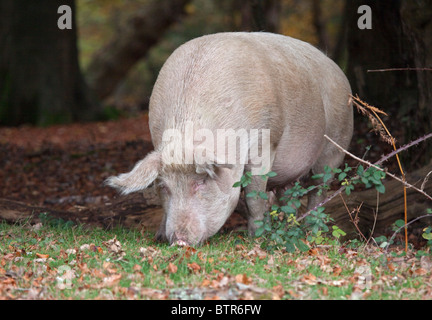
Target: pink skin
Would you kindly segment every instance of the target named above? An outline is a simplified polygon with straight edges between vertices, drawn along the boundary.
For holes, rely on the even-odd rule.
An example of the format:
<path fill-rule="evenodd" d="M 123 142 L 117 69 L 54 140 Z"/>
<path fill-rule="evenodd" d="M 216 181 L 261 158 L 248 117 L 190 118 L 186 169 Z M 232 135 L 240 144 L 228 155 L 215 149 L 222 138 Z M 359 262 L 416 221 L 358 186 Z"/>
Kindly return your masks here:
<path fill-rule="evenodd" d="M 174 162 L 165 161 L 173 153 L 178 159 L 192 149 L 197 152 L 196 142 L 200 148 L 198 154 L 205 150 L 216 153 L 212 148 L 207 133 L 215 134 L 220 129 L 236 131 L 270 130 L 269 140 L 261 141 L 262 150 L 269 150 L 268 164 L 263 173 L 274 171 L 278 175 L 266 181 L 255 174 L 245 193 L 283 187 L 311 172 L 320 174 L 325 166 L 337 167 L 342 163 L 344 155 L 324 138 L 324 133 L 344 148 L 348 147 L 351 140 L 353 128 L 353 111 L 350 99 L 351 89 L 346 77 L 337 65 L 316 48 L 304 42 L 285 36 L 262 32 L 256 33 L 244 33 L 240 32 L 208 35 L 190 41 L 179 47 L 165 63 L 154 86 L 149 107 L 149 124 L 155 150 L 136 164 L 131 172 L 108 178 L 107 184 L 118 189 L 125 194 L 142 190 L 156 182 L 164 210 L 164 216 L 156 238 L 178 245 L 196 245 L 213 235 L 219 230 L 234 210 L 240 196 L 240 188 L 232 188 L 234 182 L 239 181 L 244 172 L 254 169 L 258 155 L 252 151 L 260 142 L 249 137 L 249 141 L 240 143 L 239 150 L 246 150 L 246 161 L 222 162 L 216 156 L 214 161 Z M 256 229 L 255 220 L 261 220 L 269 204 L 262 199 L 246 198 L 249 234 L 253 235 Z M 186 146 L 181 143 L 186 140 L 187 124 L 193 124 L 194 130 L 203 130 L 201 137 Z M 171 151 L 166 150 L 168 144 L 163 135 L 171 130 L 184 134 L 170 145 Z M 311 194 L 307 207 L 312 207 L 321 201 L 322 195 Z"/>

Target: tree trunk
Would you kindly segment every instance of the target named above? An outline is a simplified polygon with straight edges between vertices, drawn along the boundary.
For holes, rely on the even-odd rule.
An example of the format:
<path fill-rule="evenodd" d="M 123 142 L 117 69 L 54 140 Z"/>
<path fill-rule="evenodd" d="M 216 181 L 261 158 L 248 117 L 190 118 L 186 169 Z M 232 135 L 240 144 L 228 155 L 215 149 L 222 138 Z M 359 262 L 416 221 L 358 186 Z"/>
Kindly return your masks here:
<path fill-rule="evenodd" d="M 121 28 L 115 37 L 105 46 L 98 51 L 90 63 L 86 73 L 90 86 L 101 100 L 106 98 L 111 94 L 133 65 L 147 54 L 149 50 L 160 38 L 170 25 L 177 21 L 184 12 L 184 6 L 191 0 L 152 0 L 128 20 L 126 24 Z"/>
<path fill-rule="evenodd" d="M 322 6 L 321 8 L 322 2 L 319 0 L 313 0 L 312 3 L 312 9 L 313 23 L 315 30 L 317 34 L 318 42 L 318 48 L 319 48 L 325 52 L 329 52 L 329 40 L 322 13 Z"/>
<path fill-rule="evenodd" d="M 410 131 L 411 136 L 419 136 L 423 133 L 432 132 L 432 0 L 415 1 L 405 0 L 402 3 L 401 13 L 404 30 L 409 39 L 414 52 L 414 66 L 419 70 L 415 71 L 417 77 L 418 99 L 418 108 L 411 111 L 410 115 L 413 125 Z M 429 148 L 424 148 L 422 158 L 417 159 L 418 162 L 423 163 L 432 157 L 432 149 L 429 144 Z"/>
<path fill-rule="evenodd" d="M 24 0 L 0 0 L 0 124 L 17 125 L 24 123 L 44 125 L 60 122 L 69 122 L 77 120 L 90 120 L 100 113 L 100 106 L 89 92 L 81 74 L 78 62 L 77 40 L 75 18 L 76 11 L 74 1 L 68 2 L 72 10 L 72 29 L 60 30 L 56 24 L 61 15 L 57 13 L 59 6 L 63 5 L 64 1 L 56 0 L 28 1 Z"/>
<path fill-rule="evenodd" d="M 408 68 L 432 68 L 432 0 L 421 1 L 403 0 L 384 1 L 364 0 L 349 0 L 346 7 L 348 60 L 347 73 L 354 95 L 358 94 L 362 100 L 379 108 L 389 114 L 386 124 L 401 146 L 406 143 L 432 131 L 432 71 L 399 70 L 375 72 L 367 72 L 373 70 Z M 417 168 L 427 163 L 432 154 L 426 143 L 420 147 L 424 149 L 409 150 L 402 155 L 404 165 Z M 361 15 L 356 10 L 362 5 L 367 5 L 371 8 L 372 16 L 372 29 L 360 29 L 357 24 Z"/>

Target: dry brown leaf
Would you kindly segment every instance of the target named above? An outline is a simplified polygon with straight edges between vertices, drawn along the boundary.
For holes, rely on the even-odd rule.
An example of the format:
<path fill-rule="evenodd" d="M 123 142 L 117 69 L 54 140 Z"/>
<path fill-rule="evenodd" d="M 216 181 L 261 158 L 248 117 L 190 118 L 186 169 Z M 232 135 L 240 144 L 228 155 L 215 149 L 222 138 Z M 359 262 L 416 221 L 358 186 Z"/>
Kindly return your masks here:
<path fill-rule="evenodd" d="M 120 280 L 122 276 L 121 274 L 113 274 L 109 276 L 104 278 L 103 281 L 104 286 L 113 286 L 117 284 Z"/>
<path fill-rule="evenodd" d="M 115 256 L 118 259 L 116 260 L 121 260 L 125 255 L 126 254 L 122 248 L 122 246 L 120 242 L 116 239 L 116 235 L 114 238 L 107 241 L 102 242 L 102 244 L 106 246 L 108 248 L 108 252 Z"/>
<path fill-rule="evenodd" d="M 246 284 L 244 285 L 249 285 L 252 281 L 250 280 L 252 279 L 246 276 L 248 275 L 244 274 L 239 274 L 235 276 L 235 281 L 239 283 Z"/>
<path fill-rule="evenodd" d="M 426 269 L 422 268 L 416 268 L 418 269 L 414 270 L 414 274 L 419 276 L 427 274 L 429 272 Z"/>
<path fill-rule="evenodd" d="M 167 286 L 173 286 L 174 284 L 174 282 L 170 279 L 168 275 L 165 275 L 165 282 Z"/>
<path fill-rule="evenodd" d="M 37 257 L 41 259 L 45 259 L 49 258 L 49 255 L 48 254 L 44 254 L 36 253 L 36 257 Z"/>
<path fill-rule="evenodd" d="M 256 245 L 252 250 L 247 253 L 248 256 L 253 257 L 251 258 L 257 257 L 261 260 L 262 260 L 267 256 L 267 252 L 263 250 L 258 246 L 260 245 Z"/>
<path fill-rule="evenodd" d="M 209 287 L 211 283 L 212 282 L 208 279 L 204 279 L 201 284 L 202 287 Z"/>
<path fill-rule="evenodd" d="M 394 272 L 397 268 L 396 267 L 393 263 L 390 263 L 386 266 L 388 267 L 390 271 Z"/>
<path fill-rule="evenodd" d="M 285 293 L 285 291 L 282 285 L 281 284 L 276 286 L 275 285 L 272 289 L 272 292 L 278 296 L 279 298 L 279 300 L 280 298 L 281 300 Z"/>
<path fill-rule="evenodd" d="M 176 273 L 178 269 L 178 267 L 172 263 L 169 263 L 168 268 L 167 268 L 169 273 Z"/>
<path fill-rule="evenodd" d="M 337 265 L 338 266 L 333 267 L 333 276 L 339 276 L 342 271 L 342 268 L 341 267 Z"/>
<path fill-rule="evenodd" d="M 309 248 L 308 254 L 312 256 L 314 256 L 318 255 L 319 251 L 318 252 L 318 248 L 311 248 L 310 250 Z"/>
<path fill-rule="evenodd" d="M 317 284 L 317 279 L 315 275 L 308 273 L 310 274 L 304 275 L 301 279 L 301 281 L 304 282 L 309 285 L 313 285 Z"/>
<path fill-rule="evenodd" d="M 188 269 L 194 273 L 198 273 L 201 269 L 201 268 L 197 263 L 193 262 L 194 263 L 188 263 L 187 265 Z"/>
<path fill-rule="evenodd" d="M 142 265 L 136 264 L 133 266 L 133 270 L 136 272 L 137 272 L 141 271 L 142 267 L 140 266 Z"/>

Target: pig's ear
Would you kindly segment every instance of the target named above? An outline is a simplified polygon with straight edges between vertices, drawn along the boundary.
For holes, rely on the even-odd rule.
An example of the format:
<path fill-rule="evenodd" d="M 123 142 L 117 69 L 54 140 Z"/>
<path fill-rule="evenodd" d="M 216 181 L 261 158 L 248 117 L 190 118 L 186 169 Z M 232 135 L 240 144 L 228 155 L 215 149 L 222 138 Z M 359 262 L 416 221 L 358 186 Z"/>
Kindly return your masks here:
<path fill-rule="evenodd" d="M 160 153 L 155 151 L 149 154 L 142 160 L 136 163 L 135 167 L 128 173 L 121 174 L 118 176 L 113 176 L 107 179 L 104 183 L 121 191 L 123 194 L 127 194 L 145 189 L 156 179 L 159 173 L 161 166 L 161 158 Z"/>

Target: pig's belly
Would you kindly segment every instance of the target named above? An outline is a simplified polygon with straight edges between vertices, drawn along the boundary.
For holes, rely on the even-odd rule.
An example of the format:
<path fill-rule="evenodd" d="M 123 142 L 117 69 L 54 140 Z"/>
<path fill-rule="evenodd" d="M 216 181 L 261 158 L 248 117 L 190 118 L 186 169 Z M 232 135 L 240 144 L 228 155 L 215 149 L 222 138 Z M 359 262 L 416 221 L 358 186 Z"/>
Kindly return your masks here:
<path fill-rule="evenodd" d="M 275 158 L 272 169 L 277 175 L 268 181 L 268 188 L 283 187 L 300 178 L 308 174 L 318 159 L 322 151 L 324 143 L 323 138 L 323 134 L 319 133 L 314 135 L 296 139 L 282 138 L 276 150 Z"/>

